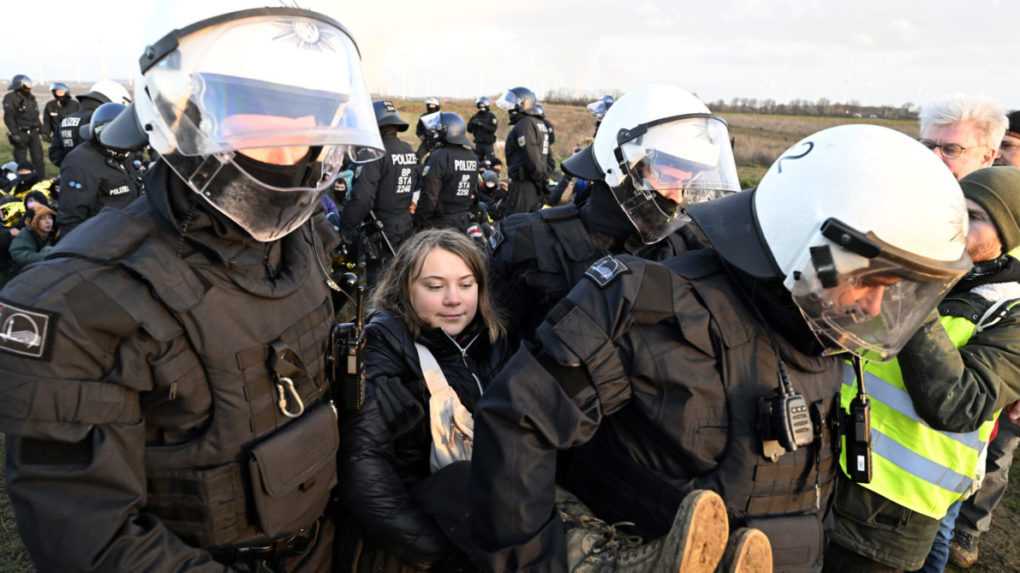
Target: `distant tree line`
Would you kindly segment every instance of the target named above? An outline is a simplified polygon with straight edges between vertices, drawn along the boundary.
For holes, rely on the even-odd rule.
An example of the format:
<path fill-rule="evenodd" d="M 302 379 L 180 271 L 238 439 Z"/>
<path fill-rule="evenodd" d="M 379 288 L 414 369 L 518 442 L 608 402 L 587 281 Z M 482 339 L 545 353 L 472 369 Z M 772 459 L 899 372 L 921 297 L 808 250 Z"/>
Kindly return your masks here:
<path fill-rule="evenodd" d="M 756 113 L 786 115 L 849 117 L 878 119 L 917 119 L 918 107 L 909 101 L 897 107 L 885 105 L 879 106 L 866 106 L 855 100 L 844 102 L 835 102 L 823 97 L 813 102 L 806 99 L 796 99 L 783 103 L 770 98 L 764 99 L 736 97 L 727 102 L 722 99 L 707 103 L 715 113 Z"/>
<path fill-rule="evenodd" d="M 815 101 L 804 99 L 795 99 L 788 102 L 780 102 L 770 98 L 760 99 L 756 98 L 734 97 L 728 101 L 721 99 L 706 103 L 714 113 L 753 113 L 787 115 L 845 117 L 876 119 L 894 119 L 917 120 L 918 107 L 910 101 L 899 106 L 866 106 L 855 100 L 844 102 L 832 101 L 827 98 L 820 98 Z M 542 102 L 569 105 L 585 105 L 607 94 L 619 98 L 624 92 L 617 90 L 609 90 L 605 92 L 584 92 L 563 88 L 548 90 Z"/>

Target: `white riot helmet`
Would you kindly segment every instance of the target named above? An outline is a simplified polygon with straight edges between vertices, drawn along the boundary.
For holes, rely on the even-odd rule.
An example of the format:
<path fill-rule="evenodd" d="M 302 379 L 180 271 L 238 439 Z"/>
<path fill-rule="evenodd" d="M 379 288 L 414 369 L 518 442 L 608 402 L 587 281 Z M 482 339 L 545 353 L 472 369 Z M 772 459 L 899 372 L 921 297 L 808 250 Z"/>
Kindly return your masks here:
<path fill-rule="evenodd" d="M 687 91 L 673 86 L 653 85 L 629 93 L 618 99 L 606 112 L 592 145 L 563 162 L 563 169 L 573 176 L 594 180 L 604 180 L 645 243 L 655 243 L 677 230 L 687 220 L 684 214 L 686 205 L 713 199 L 740 190 L 726 122 L 713 114 L 699 99 Z"/>
<path fill-rule="evenodd" d="M 755 191 L 691 208 L 690 214 L 725 260 L 756 278 L 781 278 L 812 331 L 827 347 L 862 354 L 869 351 L 886 358 L 899 351 L 951 287 L 968 271 L 972 264 L 966 253 L 967 215 L 964 198 L 956 180 L 937 157 L 912 138 L 891 129 L 866 125 L 845 125 L 812 134 L 786 151 L 770 168 Z M 754 240 L 755 227 L 762 241 Z"/>
<path fill-rule="evenodd" d="M 119 150 L 131 146 L 131 136 L 141 134 L 173 171 L 206 201 L 261 242 L 280 239 L 307 221 L 316 208 L 320 197 L 334 182 L 345 159 L 358 163 L 380 158 L 383 148 L 370 97 L 363 80 L 358 49 L 348 31 L 331 17 L 304 9 L 279 7 L 247 9 L 212 17 L 173 31 L 147 48 L 140 61 L 142 76 L 135 83 L 134 124 L 119 119 L 102 132 L 102 144 Z M 286 177 L 269 177 L 281 169 L 288 172 Z M 289 177 L 300 170 L 300 177 Z"/>
<path fill-rule="evenodd" d="M 106 98 L 109 103 L 115 103 L 125 105 L 130 104 L 132 100 L 128 90 L 121 84 L 113 80 L 105 79 L 96 82 L 91 87 L 88 95 L 100 95 Z"/>

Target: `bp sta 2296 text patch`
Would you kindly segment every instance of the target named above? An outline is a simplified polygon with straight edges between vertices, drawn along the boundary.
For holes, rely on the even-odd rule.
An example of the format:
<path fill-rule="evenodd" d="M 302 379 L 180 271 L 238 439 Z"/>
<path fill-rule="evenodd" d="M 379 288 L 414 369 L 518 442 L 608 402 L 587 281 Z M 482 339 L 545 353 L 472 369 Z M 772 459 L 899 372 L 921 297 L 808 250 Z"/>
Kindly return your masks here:
<path fill-rule="evenodd" d="M 10 303 L 4 299 L 0 299 L 0 351 L 11 353 L 30 358 L 44 360 L 48 359 L 57 314 Z"/>

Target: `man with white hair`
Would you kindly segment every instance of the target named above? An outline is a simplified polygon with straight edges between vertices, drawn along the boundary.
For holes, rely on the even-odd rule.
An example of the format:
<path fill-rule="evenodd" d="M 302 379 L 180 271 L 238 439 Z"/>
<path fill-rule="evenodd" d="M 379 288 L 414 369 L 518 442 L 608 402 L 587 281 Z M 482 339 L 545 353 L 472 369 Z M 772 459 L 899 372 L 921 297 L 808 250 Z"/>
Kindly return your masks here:
<path fill-rule="evenodd" d="M 978 169 L 991 166 L 996 158 L 1008 125 L 1004 107 L 992 99 L 958 94 L 928 103 L 921 108 L 920 117 L 921 142 L 939 156 L 958 180 Z"/>

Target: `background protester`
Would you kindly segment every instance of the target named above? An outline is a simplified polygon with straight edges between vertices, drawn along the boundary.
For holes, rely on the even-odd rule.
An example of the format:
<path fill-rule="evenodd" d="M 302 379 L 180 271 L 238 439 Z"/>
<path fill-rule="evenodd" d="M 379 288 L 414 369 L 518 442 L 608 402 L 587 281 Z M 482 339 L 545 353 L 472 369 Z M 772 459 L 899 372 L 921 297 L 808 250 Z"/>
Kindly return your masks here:
<path fill-rule="evenodd" d="M 13 239 L 9 246 L 10 256 L 13 264 L 10 270 L 12 277 L 30 264 L 43 260 L 48 253 L 53 249 L 52 243 L 54 220 L 54 212 L 45 203 L 37 202 L 31 208 L 27 209 L 24 228 Z"/>
<path fill-rule="evenodd" d="M 961 179 L 975 170 L 993 165 L 1008 125 L 1002 105 L 988 98 L 963 95 L 954 95 L 922 105 L 919 115 L 921 142 L 936 153 L 957 179 Z"/>
<path fill-rule="evenodd" d="M 1010 166 L 1020 168 L 1020 111 L 1014 111 L 1007 115 L 1009 121 L 1007 131 L 1002 140 L 999 150 L 999 156 L 996 161 L 997 164 Z"/>
<path fill-rule="evenodd" d="M 492 303 L 485 256 L 464 234 L 449 229 L 421 231 L 403 244 L 373 295 L 374 311 L 365 330 L 366 401 L 361 411 L 344 420 L 341 465 L 343 498 L 362 530 L 357 572 L 390 571 L 430 568 L 434 571 L 456 570 L 465 566 L 463 557 L 455 551 L 430 512 L 455 500 L 433 497 L 431 475 L 452 459 L 435 433 L 437 424 L 448 429 L 451 415 L 459 426 L 470 425 L 470 413 L 507 356 L 504 327 Z"/>

